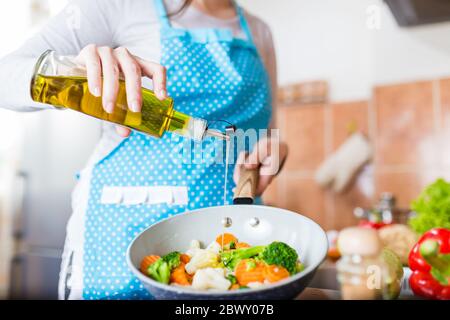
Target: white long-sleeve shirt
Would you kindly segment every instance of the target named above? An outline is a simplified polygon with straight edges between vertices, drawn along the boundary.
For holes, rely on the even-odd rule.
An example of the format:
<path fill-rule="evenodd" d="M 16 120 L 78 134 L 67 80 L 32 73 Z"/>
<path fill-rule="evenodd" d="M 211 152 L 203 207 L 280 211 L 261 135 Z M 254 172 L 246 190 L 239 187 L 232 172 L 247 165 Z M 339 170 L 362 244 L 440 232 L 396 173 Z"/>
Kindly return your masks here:
<path fill-rule="evenodd" d="M 62 55 L 77 55 L 87 44 L 94 44 L 98 46 L 125 47 L 133 54 L 147 60 L 155 62 L 160 62 L 160 45 L 159 20 L 152 0 L 75 0 L 64 10 L 58 15 L 51 19 L 45 27 L 36 35 L 27 41 L 21 48 L 0 60 L 0 107 L 20 111 L 34 111 L 52 107 L 47 105 L 36 103 L 31 99 L 29 91 L 30 82 L 34 66 L 38 57 L 46 50 L 51 49 Z M 191 5 L 184 13 L 172 17 L 171 22 L 174 27 L 189 28 L 229 28 L 238 37 L 244 37 L 238 18 L 224 20 L 205 14 Z M 271 32 L 267 25 L 259 19 L 245 12 L 257 47 L 268 71 L 274 90 L 276 87 L 276 62 Z M 101 140 L 89 162 L 94 162 L 100 159 L 117 145 L 122 139 L 115 133 L 113 125 L 104 122 Z M 179 7 L 179 0 L 166 1 L 169 13 Z M 143 79 L 144 87 L 151 87 L 150 79 Z"/>

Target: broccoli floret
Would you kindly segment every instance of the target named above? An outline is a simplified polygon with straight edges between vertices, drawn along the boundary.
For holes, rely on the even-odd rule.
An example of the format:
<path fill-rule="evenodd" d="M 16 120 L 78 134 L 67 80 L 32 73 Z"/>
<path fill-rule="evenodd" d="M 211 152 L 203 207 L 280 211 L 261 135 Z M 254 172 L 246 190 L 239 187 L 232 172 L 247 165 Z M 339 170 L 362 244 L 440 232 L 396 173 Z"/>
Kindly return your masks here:
<path fill-rule="evenodd" d="M 288 245 L 282 242 L 273 242 L 266 247 L 261 254 L 261 257 L 263 261 L 270 265 L 276 265 L 281 266 L 287 269 L 291 275 L 297 273 L 297 267 L 298 255 L 295 249 L 292 248 Z"/>
<path fill-rule="evenodd" d="M 149 266 L 148 271 L 147 271 L 149 276 L 154 280 L 161 283 L 167 284 L 169 283 L 171 270 L 169 266 L 169 263 L 163 260 L 164 259 L 160 259 L 155 262 Z"/>
<path fill-rule="evenodd" d="M 180 258 L 181 254 L 178 252 L 173 252 L 168 254 L 163 257 L 162 258 L 163 261 L 167 262 L 171 271 L 179 266 L 181 262 Z"/>
<path fill-rule="evenodd" d="M 220 255 L 221 261 L 224 265 L 226 267 L 231 270 L 234 270 L 236 266 L 240 261 L 244 259 L 248 259 L 254 257 L 258 255 L 264 250 L 265 246 L 257 246 L 253 247 L 228 251 L 222 252 Z"/>
<path fill-rule="evenodd" d="M 229 244 L 229 249 L 232 249 L 230 250 L 236 249 L 236 243 L 233 241 L 232 240 Z"/>
<path fill-rule="evenodd" d="M 181 262 L 180 257 L 180 252 L 173 252 L 164 256 L 149 266 L 147 273 L 153 279 L 161 283 L 167 284 L 169 283 L 171 271 L 179 266 Z"/>
<path fill-rule="evenodd" d="M 230 281 L 232 285 L 236 284 L 237 283 L 237 279 L 234 275 L 230 274 L 227 276 L 226 275 L 226 279 Z"/>

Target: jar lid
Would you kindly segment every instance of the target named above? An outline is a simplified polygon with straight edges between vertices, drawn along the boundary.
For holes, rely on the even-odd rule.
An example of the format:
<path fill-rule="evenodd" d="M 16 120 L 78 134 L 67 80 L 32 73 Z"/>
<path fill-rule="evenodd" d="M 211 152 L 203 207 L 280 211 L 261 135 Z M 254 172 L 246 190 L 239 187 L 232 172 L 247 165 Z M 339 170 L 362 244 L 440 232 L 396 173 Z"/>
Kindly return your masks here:
<path fill-rule="evenodd" d="M 340 233 L 337 242 L 338 249 L 342 255 L 349 255 L 356 254 L 364 256 L 372 256 L 377 255 L 381 252 L 382 248 L 382 244 L 377 231 L 369 228 L 355 227 L 343 229 Z"/>

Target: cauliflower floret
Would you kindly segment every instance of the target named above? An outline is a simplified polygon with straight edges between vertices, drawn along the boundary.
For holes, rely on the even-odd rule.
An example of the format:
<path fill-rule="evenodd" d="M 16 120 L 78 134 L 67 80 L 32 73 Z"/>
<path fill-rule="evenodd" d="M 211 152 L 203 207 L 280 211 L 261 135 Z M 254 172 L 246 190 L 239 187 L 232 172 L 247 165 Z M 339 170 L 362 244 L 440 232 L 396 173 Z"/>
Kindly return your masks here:
<path fill-rule="evenodd" d="M 219 290 L 224 291 L 228 290 L 231 285 L 231 282 L 225 278 L 225 270 L 221 268 L 206 268 L 197 271 L 193 277 L 192 288 L 200 290 Z"/>
<path fill-rule="evenodd" d="M 189 248 L 186 252 L 186 254 L 190 257 L 194 256 L 198 249 L 199 250 L 201 247 L 200 242 L 197 240 L 192 240 Z"/>
<path fill-rule="evenodd" d="M 248 287 L 251 289 L 257 289 L 265 286 L 266 285 L 265 283 L 257 282 L 251 282 L 247 284 L 247 288 Z"/>
<path fill-rule="evenodd" d="M 219 244 L 215 241 L 211 243 L 207 246 L 206 250 L 208 250 L 217 254 L 219 254 L 220 253 L 222 248 L 221 248 L 220 244 Z"/>
<path fill-rule="evenodd" d="M 210 267 L 217 267 L 219 260 L 219 255 L 211 251 L 204 249 L 197 249 L 192 256 L 190 262 L 186 264 L 185 268 L 187 272 L 192 275 L 197 272 L 197 270 Z"/>

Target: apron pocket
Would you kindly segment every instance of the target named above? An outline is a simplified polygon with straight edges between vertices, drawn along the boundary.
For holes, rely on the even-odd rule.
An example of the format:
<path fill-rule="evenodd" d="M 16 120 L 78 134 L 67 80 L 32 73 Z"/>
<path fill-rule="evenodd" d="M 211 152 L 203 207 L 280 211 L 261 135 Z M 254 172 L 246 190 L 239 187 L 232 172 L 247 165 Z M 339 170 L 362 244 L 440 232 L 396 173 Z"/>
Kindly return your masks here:
<path fill-rule="evenodd" d="M 135 187 L 128 187 L 106 186 L 103 187 L 101 196 L 100 203 L 106 205 L 119 204 L 127 206 L 134 205 L 141 205 L 145 204 L 152 205 L 161 204 L 186 206 L 189 201 L 188 192 L 188 188 L 184 186 L 157 186 L 145 187 L 141 186 Z"/>

